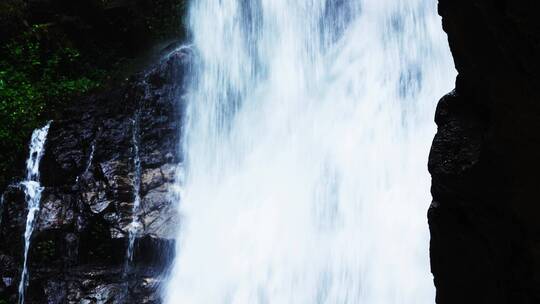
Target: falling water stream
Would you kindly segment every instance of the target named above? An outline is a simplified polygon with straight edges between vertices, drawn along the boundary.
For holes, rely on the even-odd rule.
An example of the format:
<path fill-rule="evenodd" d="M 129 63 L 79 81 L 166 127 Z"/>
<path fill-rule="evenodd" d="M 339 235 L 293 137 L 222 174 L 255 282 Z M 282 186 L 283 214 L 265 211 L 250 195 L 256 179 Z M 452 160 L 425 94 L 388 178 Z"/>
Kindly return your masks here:
<path fill-rule="evenodd" d="M 128 228 L 128 234 L 129 234 L 127 251 L 126 268 L 125 274 L 127 274 L 128 268 L 133 259 L 135 240 L 142 227 L 139 218 L 139 211 L 141 199 L 140 196 L 141 172 L 141 165 L 139 148 L 140 142 L 139 127 L 140 113 L 137 111 L 133 120 L 132 134 L 133 156 L 134 175 L 133 178 L 133 197 L 134 199 L 132 211 L 132 220 Z"/>
<path fill-rule="evenodd" d="M 4 191 L 0 197 L 0 226 L 2 223 L 4 208 L 5 194 L 6 194 Z"/>
<path fill-rule="evenodd" d="M 199 0 L 191 1 L 189 23 L 196 58 L 191 76 L 186 131 L 183 141 L 185 176 L 182 180 L 183 195 L 179 210 L 183 220 L 178 236 L 176 261 L 165 295 L 168 304 L 230 303 L 235 304 L 275 303 L 280 304 L 413 304 L 434 303 L 434 289 L 429 267 L 426 211 L 430 201 L 427 158 L 435 127 L 432 121 L 438 98 L 451 89 L 455 75 L 446 37 L 442 29 L 434 0 Z"/>
<path fill-rule="evenodd" d="M 44 153 L 44 149 L 50 125 L 50 122 L 41 129 L 37 129 L 32 133 L 29 149 L 29 156 L 26 162 L 26 167 L 27 173 L 25 181 L 21 182 L 21 185 L 24 189 L 28 212 L 26 222 L 26 226 L 24 236 L 25 241 L 24 245 L 24 258 L 19 287 L 19 298 L 18 303 L 23 304 L 25 299 L 25 292 L 28 282 L 28 273 L 27 264 L 31 238 L 34 228 L 35 218 L 40 206 L 41 195 L 43 188 L 40 183 L 39 175 L 39 169 L 40 161 Z"/>
<path fill-rule="evenodd" d="M 83 175 L 84 175 L 89 172 L 90 168 L 91 168 L 95 152 L 95 144 L 96 146 L 95 139 L 93 143 L 92 143 L 90 152 L 85 169 L 83 173 Z"/>

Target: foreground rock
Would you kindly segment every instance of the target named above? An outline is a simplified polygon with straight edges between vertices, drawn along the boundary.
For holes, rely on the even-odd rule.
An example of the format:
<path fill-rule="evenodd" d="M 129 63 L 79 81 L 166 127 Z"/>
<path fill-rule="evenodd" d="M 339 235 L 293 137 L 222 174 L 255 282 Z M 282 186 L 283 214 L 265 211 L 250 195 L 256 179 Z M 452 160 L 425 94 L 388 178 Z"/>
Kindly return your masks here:
<path fill-rule="evenodd" d="M 158 291 L 163 274 L 170 264 L 174 251 L 173 234 L 179 221 L 174 206 L 174 195 L 171 191 L 180 154 L 177 148 L 182 124 L 183 76 L 187 69 L 189 56 L 184 49 L 173 52 L 154 68 L 133 78 L 121 88 L 89 97 L 66 110 L 62 119 L 52 123 L 46 145 L 46 151 L 41 164 L 41 180 L 44 190 L 30 250 L 30 282 L 25 303 L 160 303 Z M 5 191 L 0 228 L 0 301 L 16 302 L 21 269 L 26 212 L 23 190 L 15 184 Z M 141 167 L 141 207 L 139 216 L 141 225 L 135 246 L 134 262 L 126 274 L 125 265 L 127 241 L 133 216 L 135 157 L 134 137 L 138 138 Z"/>
<path fill-rule="evenodd" d="M 540 41 L 540 21 L 537 17 L 539 7 L 536 1 L 515 0 L 509 1 L 475 0 L 439 0 L 439 8 L 459 73 L 455 91 L 442 99 L 437 110 L 436 119 L 439 129 L 433 144 L 429 165 L 433 180 L 432 191 L 434 198 L 429 214 L 431 234 L 431 261 L 437 289 L 437 304 L 503 304 L 540 303 L 540 204 L 538 198 L 538 174 L 540 170 Z"/>

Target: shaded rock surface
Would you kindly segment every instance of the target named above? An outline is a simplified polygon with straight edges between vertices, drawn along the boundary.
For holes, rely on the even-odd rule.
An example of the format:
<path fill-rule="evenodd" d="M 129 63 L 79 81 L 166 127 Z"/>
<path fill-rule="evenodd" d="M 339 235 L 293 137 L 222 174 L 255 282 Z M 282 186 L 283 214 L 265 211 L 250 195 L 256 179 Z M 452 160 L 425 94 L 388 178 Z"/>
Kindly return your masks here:
<path fill-rule="evenodd" d="M 540 20 L 537 16 L 540 5 L 539 1 L 517 0 L 439 0 L 439 9 L 459 74 L 455 91 L 440 100 L 436 115 L 438 131 L 433 143 L 428 167 L 433 177 L 432 192 L 434 199 L 428 214 L 431 233 L 431 263 L 437 289 L 437 304 L 503 304 L 540 303 L 540 204 L 538 198 L 538 173 L 540 169 L 540 90 Z"/>
<path fill-rule="evenodd" d="M 27 291 L 26 303 L 160 303 L 159 286 L 174 254 L 173 234 L 178 223 L 174 194 L 170 192 L 179 160 L 178 146 L 182 123 L 184 82 L 183 75 L 189 70 L 189 56 L 187 49 L 179 49 L 169 54 L 151 69 L 133 77 L 121 88 L 91 96 L 64 111 L 63 118 L 52 123 L 40 168 L 42 185 L 44 189 L 32 239 L 29 258 L 30 282 Z M 27 211 L 22 188 L 15 183 L 5 190 L 0 219 L 0 298 L 14 303 L 17 298 L 17 288 L 21 271 L 24 242 L 23 238 Z M 133 215 L 134 191 L 134 136 L 138 137 L 141 166 L 141 206 L 139 214 Z M 137 216 L 143 226 L 136 239 L 134 261 L 126 275 L 125 264 L 129 230 L 133 216 Z M 136 122 L 140 128 L 133 128 Z"/>

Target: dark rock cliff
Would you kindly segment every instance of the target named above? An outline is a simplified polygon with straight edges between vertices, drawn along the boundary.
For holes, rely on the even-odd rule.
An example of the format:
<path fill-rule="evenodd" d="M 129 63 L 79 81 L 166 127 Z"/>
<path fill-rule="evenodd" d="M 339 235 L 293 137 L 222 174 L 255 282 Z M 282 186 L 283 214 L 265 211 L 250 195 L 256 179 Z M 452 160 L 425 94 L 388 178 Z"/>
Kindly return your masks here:
<path fill-rule="evenodd" d="M 540 303 L 540 202 L 538 198 L 540 163 L 540 35 L 539 2 L 527 0 L 439 0 L 439 9 L 459 74 L 455 91 L 441 99 L 436 114 L 438 132 L 434 140 L 428 166 L 433 177 L 432 192 L 434 199 L 428 214 L 431 233 L 431 263 L 437 289 L 437 303 L 442 304 L 501 304 Z"/>
<path fill-rule="evenodd" d="M 121 88 L 91 96 L 64 111 L 61 119 L 52 122 L 40 167 L 41 181 L 44 188 L 29 253 L 30 282 L 27 290 L 26 303 L 160 303 L 158 289 L 174 254 L 173 234 L 178 223 L 171 192 L 176 166 L 180 161 L 177 149 L 182 121 L 183 76 L 189 65 L 189 54 L 184 50 L 177 50 L 168 55 L 153 68 L 134 77 Z M 16 302 L 23 255 L 26 212 L 23 189 L 15 183 L 5 191 L 0 221 L 0 299 Z M 125 274 L 125 266 L 128 233 L 133 214 L 135 161 L 134 137 L 138 137 L 141 168 L 140 189 L 141 198 L 140 219 L 143 229 L 136 239 L 134 261 Z"/>

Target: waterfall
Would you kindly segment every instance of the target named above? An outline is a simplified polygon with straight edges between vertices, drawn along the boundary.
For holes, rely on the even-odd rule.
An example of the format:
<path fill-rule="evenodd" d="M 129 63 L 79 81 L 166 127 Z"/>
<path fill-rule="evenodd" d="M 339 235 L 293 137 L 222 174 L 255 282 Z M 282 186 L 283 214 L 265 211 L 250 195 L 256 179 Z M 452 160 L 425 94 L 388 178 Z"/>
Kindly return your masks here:
<path fill-rule="evenodd" d="M 83 172 L 83 175 L 86 175 L 89 171 L 92 165 L 93 160 L 95 152 L 96 140 L 95 138 L 91 145 L 91 148 L 89 156 L 87 162 L 86 166 Z"/>
<path fill-rule="evenodd" d="M 426 213 L 430 200 L 430 179 L 427 169 L 428 153 L 435 129 L 433 117 L 437 100 L 452 88 L 455 71 L 437 10 L 437 0 L 193 0 L 190 6 L 189 23 L 195 56 L 188 95 L 189 100 L 183 145 L 185 175 L 182 181 L 182 198 L 179 208 L 182 219 L 177 241 L 177 255 L 165 293 L 165 302 L 171 304 L 223 303 L 242 304 L 271 303 L 288 304 L 411 304 L 434 303 L 435 292 L 429 267 L 428 247 L 429 239 Z"/>
<path fill-rule="evenodd" d="M 39 169 L 40 161 L 44 153 L 44 148 L 50 125 L 50 121 L 48 124 L 41 128 L 34 131 L 31 137 L 29 148 L 29 156 L 26 162 L 26 171 L 27 169 L 26 179 L 20 184 L 24 189 L 27 206 L 28 211 L 24 236 L 25 241 L 24 252 L 24 258 L 20 282 L 19 285 L 19 304 L 23 304 L 25 299 L 25 292 L 28 282 L 28 271 L 27 267 L 28 259 L 28 254 L 30 246 L 31 237 L 34 229 L 35 218 L 40 206 L 41 194 L 43 190 L 39 180 Z"/>
<path fill-rule="evenodd" d="M 139 220 L 139 211 L 141 199 L 140 196 L 141 172 L 141 165 L 139 149 L 139 145 L 140 137 L 139 133 L 140 125 L 139 127 L 140 113 L 137 111 L 133 120 L 132 134 L 133 156 L 134 175 L 133 180 L 133 197 L 134 199 L 132 211 L 132 221 L 129 226 L 128 230 L 129 236 L 127 252 L 126 269 L 125 274 L 127 274 L 127 270 L 133 259 L 133 255 L 135 240 L 141 229 L 141 224 Z"/>
<path fill-rule="evenodd" d="M 79 175 L 76 177 L 75 182 L 77 185 L 80 181 L 81 177 L 84 177 L 89 171 L 92 165 L 94 155 L 95 151 L 96 140 L 95 138 L 91 145 L 90 151 L 85 167 L 84 171 Z"/>
<path fill-rule="evenodd" d="M 5 194 L 7 193 L 5 192 L 4 191 L 0 197 L 0 225 L 2 224 L 4 208 Z"/>

